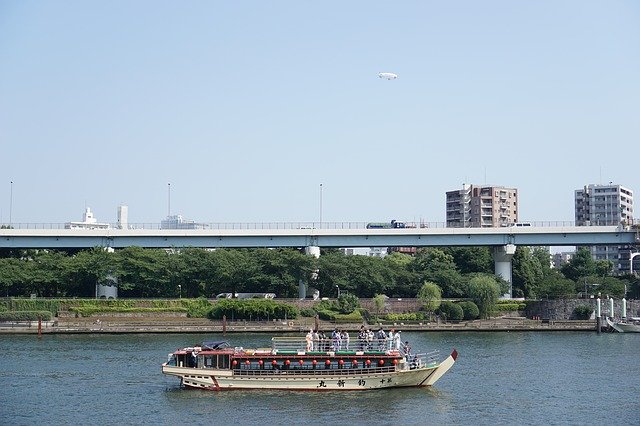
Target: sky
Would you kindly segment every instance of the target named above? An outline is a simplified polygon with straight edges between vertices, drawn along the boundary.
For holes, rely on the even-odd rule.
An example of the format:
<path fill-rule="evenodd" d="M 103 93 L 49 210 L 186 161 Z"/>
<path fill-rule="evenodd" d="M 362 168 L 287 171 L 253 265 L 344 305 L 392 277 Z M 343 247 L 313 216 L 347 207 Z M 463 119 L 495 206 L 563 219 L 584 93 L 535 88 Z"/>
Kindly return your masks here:
<path fill-rule="evenodd" d="M 582 0 L 521 2 L 507 1 L 250 1 L 0 1 L 0 222 L 27 223 L 60 223 L 80 219 L 88 206 L 100 222 L 115 222 L 118 204 L 129 205 L 129 223 L 158 223 L 169 213 L 208 223 L 289 222 L 359 222 L 397 220 L 435 222 L 445 221 L 445 191 L 461 189 L 463 183 L 500 185 L 519 189 L 520 221 L 573 221 L 574 191 L 588 184 L 616 182 L 640 193 L 637 159 L 640 153 L 640 2 Z M 398 79 L 390 81 L 378 78 L 378 72 L 396 72 Z"/>

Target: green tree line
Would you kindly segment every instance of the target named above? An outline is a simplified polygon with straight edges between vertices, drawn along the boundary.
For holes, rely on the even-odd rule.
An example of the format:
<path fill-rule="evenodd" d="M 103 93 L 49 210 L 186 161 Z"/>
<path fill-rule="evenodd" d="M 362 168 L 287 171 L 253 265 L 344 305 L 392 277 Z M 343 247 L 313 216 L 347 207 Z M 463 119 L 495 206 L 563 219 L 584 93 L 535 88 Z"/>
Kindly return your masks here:
<path fill-rule="evenodd" d="M 320 290 L 321 296 L 335 297 L 338 289 L 365 299 L 381 294 L 393 297 L 416 297 L 425 282 L 437 284 L 443 298 L 466 298 L 478 291 L 477 278 L 489 279 L 500 286 L 500 293 L 506 292 L 506 283 L 493 276 L 494 265 L 490 249 L 485 247 L 421 248 L 414 256 L 395 252 L 385 257 L 349 256 L 336 249 L 323 250 L 319 260 L 295 249 L 223 249 L 211 250 L 192 248 L 170 250 L 130 247 L 110 253 L 100 248 L 69 253 L 55 250 L 3 251 L 0 255 L 0 294 L 4 296 L 24 297 L 33 294 L 43 297 L 94 297 L 96 283 L 107 284 L 117 279 L 120 297 L 144 298 L 211 297 L 224 292 L 271 292 L 282 298 L 297 298 L 299 279 Z M 626 284 L 629 297 L 638 297 L 639 289 L 638 280 L 630 276 L 614 277 L 611 262 L 593 261 L 587 250 L 579 250 L 573 260 L 559 269 L 550 268 L 549 251 L 542 248 L 518 247 L 513 260 L 513 297 L 540 298 L 575 297 L 578 292 L 599 293 L 622 297 Z M 314 270 L 319 270 L 317 280 L 311 281 Z"/>

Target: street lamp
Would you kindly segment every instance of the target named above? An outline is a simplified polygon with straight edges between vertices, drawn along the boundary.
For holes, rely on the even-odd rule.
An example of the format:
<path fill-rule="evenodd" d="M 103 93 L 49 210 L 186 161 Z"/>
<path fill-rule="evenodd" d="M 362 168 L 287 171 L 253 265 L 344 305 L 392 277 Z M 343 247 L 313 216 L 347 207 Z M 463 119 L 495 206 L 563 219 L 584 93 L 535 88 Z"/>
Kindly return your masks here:
<path fill-rule="evenodd" d="M 639 255 L 640 255 L 640 252 L 635 252 L 637 253 L 630 253 L 630 275 L 633 275 L 633 258 Z"/>
<path fill-rule="evenodd" d="M 12 212 L 13 194 L 13 181 L 11 181 L 10 184 L 10 197 L 9 216 L 9 226 L 11 229 L 12 221 Z"/>
<path fill-rule="evenodd" d="M 335 285 L 335 286 L 337 290 L 337 296 L 339 299 L 340 295 L 340 290 L 338 285 Z"/>
<path fill-rule="evenodd" d="M 179 294 L 179 298 L 181 298 L 181 285 L 178 285 Z"/>
<path fill-rule="evenodd" d="M 320 207 L 319 222 L 319 228 L 322 229 L 322 195 L 323 185 L 324 184 L 320 183 L 320 202 L 319 209 Z"/>

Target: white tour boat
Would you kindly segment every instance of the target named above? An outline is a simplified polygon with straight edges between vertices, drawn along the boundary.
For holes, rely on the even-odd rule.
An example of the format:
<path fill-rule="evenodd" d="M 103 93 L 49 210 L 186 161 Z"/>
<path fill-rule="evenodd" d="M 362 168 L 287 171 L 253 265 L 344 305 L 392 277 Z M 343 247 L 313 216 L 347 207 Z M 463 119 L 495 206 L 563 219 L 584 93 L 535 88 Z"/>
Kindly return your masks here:
<path fill-rule="evenodd" d="M 320 390 L 365 390 L 396 387 L 420 387 L 433 385 L 454 365 L 458 354 L 455 348 L 445 360 L 438 362 L 437 351 L 427 354 L 412 354 L 402 343 L 396 349 L 389 341 L 357 342 L 355 348 L 333 348 L 330 340 L 309 342 L 297 337 L 273 337 L 271 348 L 245 349 L 241 347 L 231 347 L 225 341 L 205 342 L 199 346 L 187 347 L 173 352 L 166 363 L 162 364 L 162 373 L 179 377 L 183 386 L 189 388 L 216 390 L 251 389 Z"/>

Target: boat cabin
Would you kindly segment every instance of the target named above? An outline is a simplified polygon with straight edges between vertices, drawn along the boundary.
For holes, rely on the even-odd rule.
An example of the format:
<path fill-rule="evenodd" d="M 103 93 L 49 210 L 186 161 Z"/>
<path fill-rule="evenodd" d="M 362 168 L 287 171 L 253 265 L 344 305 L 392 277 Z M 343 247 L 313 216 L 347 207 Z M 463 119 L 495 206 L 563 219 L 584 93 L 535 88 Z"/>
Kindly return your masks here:
<path fill-rule="evenodd" d="M 302 374 L 328 374 L 337 370 L 351 370 L 350 373 L 357 374 L 358 371 L 369 372 L 373 369 L 384 371 L 393 371 L 397 368 L 415 368 L 424 365 L 423 356 L 410 354 L 404 346 L 398 349 L 388 347 L 388 342 L 376 342 L 366 347 L 360 347 L 356 342 L 356 348 L 334 348 L 327 342 L 319 342 L 309 351 L 304 339 L 296 337 L 273 337 L 271 348 L 246 349 L 239 347 L 232 347 L 223 341 L 205 342 L 201 345 L 182 349 L 170 354 L 167 365 L 180 367 L 225 370 L 231 370 L 234 374 L 276 374 L 287 372 Z M 437 352 L 429 353 L 427 364 L 435 361 Z"/>

